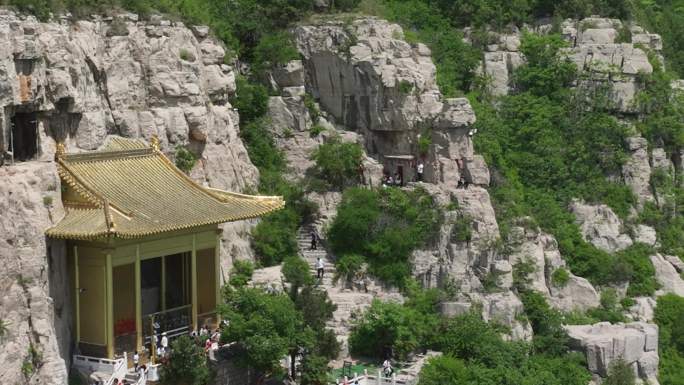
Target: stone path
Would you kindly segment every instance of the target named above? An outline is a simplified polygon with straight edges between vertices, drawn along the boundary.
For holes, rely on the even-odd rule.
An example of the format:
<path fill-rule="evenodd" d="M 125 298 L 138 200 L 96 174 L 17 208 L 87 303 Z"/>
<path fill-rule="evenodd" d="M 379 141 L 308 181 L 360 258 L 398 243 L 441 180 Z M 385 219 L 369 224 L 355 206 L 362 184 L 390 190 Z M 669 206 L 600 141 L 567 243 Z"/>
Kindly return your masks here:
<path fill-rule="evenodd" d="M 324 261 L 325 265 L 324 275 L 323 279 L 319 281 L 318 285 L 327 292 L 330 299 L 338 307 L 333 314 L 332 319 L 328 322 L 327 326 L 335 331 L 342 348 L 340 356 L 344 357 L 348 355 L 348 346 L 347 342 L 354 315 L 361 314 L 371 303 L 374 297 L 373 293 L 360 292 L 344 288 L 342 284 L 334 285 L 333 278 L 336 271 L 333 259 L 329 253 L 324 248 L 323 242 L 319 242 L 317 250 L 311 250 L 311 231 L 315 228 L 314 225 L 308 225 L 300 228 L 298 238 L 300 252 L 303 258 L 309 263 L 312 274 L 316 274 L 316 264 L 317 258 L 321 257 Z"/>

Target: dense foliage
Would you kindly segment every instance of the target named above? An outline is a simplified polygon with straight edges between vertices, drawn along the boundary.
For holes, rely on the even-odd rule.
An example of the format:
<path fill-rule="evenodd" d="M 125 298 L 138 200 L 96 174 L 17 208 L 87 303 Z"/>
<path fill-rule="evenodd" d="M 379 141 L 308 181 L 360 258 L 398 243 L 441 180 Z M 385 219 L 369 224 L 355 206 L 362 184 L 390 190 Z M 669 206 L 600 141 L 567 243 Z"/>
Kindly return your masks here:
<path fill-rule="evenodd" d="M 361 164 L 363 153 L 362 147 L 356 143 L 343 142 L 340 138 L 335 136 L 331 138 L 325 143 L 320 145 L 312 154 L 312 158 L 316 163 L 313 171 L 316 177 L 326 182 L 326 189 L 332 189 L 341 190 L 347 187 L 355 185 L 359 183 L 359 168 Z"/>
<path fill-rule="evenodd" d="M 673 385 L 680 385 L 684 384 L 684 353 L 684 298 L 673 294 L 668 294 L 658 298 L 654 318 L 659 327 L 659 352 L 660 356 L 659 379 L 662 384 Z"/>
<path fill-rule="evenodd" d="M 328 232 L 328 241 L 333 251 L 340 256 L 355 254 L 365 257 L 371 273 L 392 284 L 401 285 L 410 272 L 409 256 L 413 250 L 430 242 L 437 232 L 442 220 L 442 213 L 433 198 L 424 190 L 419 188 L 408 192 L 394 187 L 377 191 L 357 188 L 345 190 L 335 218 Z"/>
<path fill-rule="evenodd" d="M 203 349 L 199 346 L 189 336 L 180 336 L 171 342 L 169 358 L 161 369 L 161 382 L 165 384 L 174 385 L 202 385 L 208 383 L 211 377 L 211 373 L 207 363 L 207 357 Z"/>

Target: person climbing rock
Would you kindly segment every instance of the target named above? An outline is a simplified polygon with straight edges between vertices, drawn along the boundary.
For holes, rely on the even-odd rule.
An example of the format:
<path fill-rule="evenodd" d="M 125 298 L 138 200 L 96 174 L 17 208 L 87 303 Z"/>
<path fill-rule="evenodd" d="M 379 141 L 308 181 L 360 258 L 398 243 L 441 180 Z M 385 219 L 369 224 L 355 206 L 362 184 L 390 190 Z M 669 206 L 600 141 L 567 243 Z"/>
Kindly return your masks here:
<path fill-rule="evenodd" d="M 316 233 L 313 229 L 310 234 L 311 239 L 311 243 L 310 250 L 317 250 L 317 244 L 318 238 Z"/>
<path fill-rule="evenodd" d="M 422 161 L 419 161 L 416 168 L 417 173 L 416 171 L 417 181 L 422 183 L 423 179 L 424 165 Z"/>

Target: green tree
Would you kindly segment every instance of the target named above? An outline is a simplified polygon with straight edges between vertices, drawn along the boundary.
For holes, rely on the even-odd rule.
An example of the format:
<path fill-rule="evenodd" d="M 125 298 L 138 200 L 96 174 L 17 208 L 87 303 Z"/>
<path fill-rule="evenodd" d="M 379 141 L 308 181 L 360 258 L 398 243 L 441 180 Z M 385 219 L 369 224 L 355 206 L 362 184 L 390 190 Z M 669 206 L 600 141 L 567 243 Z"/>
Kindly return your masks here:
<path fill-rule="evenodd" d="M 235 260 L 232 269 L 231 268 L 229 282 L 233 287 L 240 287 L 245 286 L 252 277 L 254 269 L 254 266 L 252 262 L 247 260 Z"/>
<path fill-rule="evenodd" d="M 361 319 L 354 323 L 349 339 L 351 352 L 381 359 L 391 354 L 396 359 L 405 359 L 407 355 L 424 345 L 428 332 L 429 325 L 426 321 L 426 317 L 417 311 L 395 303 L 385 303 L 375 300 Z"/>
<path fill-rule="evenodd" d="M 468 383 L 468 372 L 463 362 L 456 358 L 446 355 L 442 355 L 434 358 L 430 358 L 421 370 L 418 385 L 462 385 Z"/>
<path fill-rule="evenodd" d="M 171 342 L 171 349 L 167 363 L 162 366 L 161 371 L 161 382 L 165 384 L 176 385 L 203 385 L 209 382 L 211 377 L 211 373 L 207 364 L 207 359 L 204 350 L 199 346 L 188 336 L 180 336 Z"/>
<path fill-rule="evenodd" d="M 313 284 L 314 279 L 311 273 L 309 263 L 299 256 L 291 256 L 284 260 L 282 268 L 282 274 L 284 275 L 285 279 L 290 285 L 291 294 L 289 295 L 295 302 L 299 293 L 299 289 L 307 285 Z"/>
<path fill-rule="evenodd" d="M 305 327 L 301 314 L 297 311 L 291 299 L 286 294 L 268 294 L 261 289 L 253 288 L 240 288 L 226 293 L 225 305 L 221 307 L 220 312 L 223 318 L 229 321 L 222 329 L 221 340 L 225 343 L 234 343 L 241 352 L 237 357 L 237 363 L 245 367 L 249 367 L 256 371 L 261 379 L 272 375 L 281 374 L 280 360 L 287 355 L 295 355 L 302 348 L 310 347 L 313 343 L 313 336 L 310 328 Z"/>
<path fill-rule="evenodd" d="M 634 371 L 631 366 L 627 362 L 620 358 L 611 362 L 608 371 L 608 375 L 603 383 L 607 385 L 635 385 L 635 378 Z"/>
<path fill-rule="evenodd" d="M 328 359 L 324 357 L 313 355 L 307 355 L 302 361 L 300 385 L 324 385 L 328 384 Z"/>
<path fill-rule="evenodd" d="M 353 143 L 343 142 L 339 137 L 335 136 L 317 148 L 314 152 L 311 157 L 316 163 L 315 168 L 315 172 L 318 177 L 324 180 L 333 188 L 341 190 L 345 187 L 351 186 L 357 184 L 359 180 L 358 170 L 362 160 L 363 151 L 360 145 Z"/>

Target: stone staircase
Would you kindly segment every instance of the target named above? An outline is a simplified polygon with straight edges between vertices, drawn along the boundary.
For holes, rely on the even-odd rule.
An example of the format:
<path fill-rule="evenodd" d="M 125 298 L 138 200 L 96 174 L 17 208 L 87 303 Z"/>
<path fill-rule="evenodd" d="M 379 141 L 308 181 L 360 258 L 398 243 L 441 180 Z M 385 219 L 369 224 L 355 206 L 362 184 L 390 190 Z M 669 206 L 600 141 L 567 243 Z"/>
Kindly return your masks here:
<path fill-rule="evenodd" d="M 309 263 L 312 275 L 316 276 L 316 262 L 319 257 L 323 259 L 325 266 L 323 279 L 318 281 L 318 286 L 327 292 L 330 299 L 337 307 L 333 314 L 332 320 L 328 321 L 327 326 L 335 331 L 336 335 L 342 346 L 341 356 L 344 357 L 348 355 L 348 347 L 347 342 L 354 315 L 359 315 L 371 304 L 374 297 L 373 293 L 360 292 L 345 288 L 340 282 L 337 286 L 333 284 L 333 278 L 336 272 L 334 263 L 330 255 L 324 247 L 324 242 L 319 241 L 317 250 L 311 250 L 311 233 L 315 228 L 315 224 L 302 226 L 299 231 L 298 238 L 300 253 L 305 260 Z"/>

